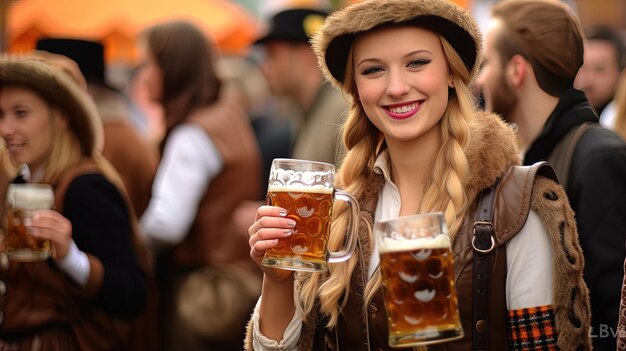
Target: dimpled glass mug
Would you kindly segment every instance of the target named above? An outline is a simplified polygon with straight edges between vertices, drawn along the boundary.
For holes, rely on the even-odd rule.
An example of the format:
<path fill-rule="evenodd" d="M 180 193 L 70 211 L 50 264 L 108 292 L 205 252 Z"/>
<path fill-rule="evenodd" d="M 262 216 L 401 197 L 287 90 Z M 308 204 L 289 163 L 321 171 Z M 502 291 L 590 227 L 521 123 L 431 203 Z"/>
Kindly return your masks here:
<path fill-rule="evenodd" d="M 306 160 L 286 159 L 274 159 L 271 167 L 266 201 L 268 205 L 284 208 L 288 212 L 286 217 L 293 219 L 296 223 L 292 235 L 286 238 L 280 238 L 274 248 L 267 250 L 262 261 L 263 265 L 291 270 L 302 271 L 321 272 L 327 270 L 327 262 L 339 262 L 344 261 L 351 257 L 356 245 L 359 209 L 356 200 L 348 193 L 335 190 L 334 185 L 335 167 L 331 164 Z M 340 252 L 330 252 L 327 247 L 332 217 L 333 205 L 336 200 L 346 201 L 350 207 L 351 220 L 345 247 Z"/>
<path fill-rule="evenodd" d="M 463 331 L 458 310 L 456 292 L 454 284 L 453 255 L 445 221 L 442 213 L 428 213 L 419 215 L 405 216 L 378 221 L 374 228 L 380 258 L 383 292 L 387 314 L 389 333 L 389 345 L 393 347 L 403 347 L 433 344 L 463 338 Z"/>
<path fill-rule="evenodd" d="M 54 198 L 54 194 L 51 186 L 46 184 L 10 184 L 7 190 L 6 201 L 7 233 L 6 231 L 5 249 L 8 258 L 14 261 L 28 262 L 44 260 L 51 256 L 51 244 L 49 240 L 36 238 L 29 234 L 26 224 L 31 218 L 34 211 L 53 208 Z"/>

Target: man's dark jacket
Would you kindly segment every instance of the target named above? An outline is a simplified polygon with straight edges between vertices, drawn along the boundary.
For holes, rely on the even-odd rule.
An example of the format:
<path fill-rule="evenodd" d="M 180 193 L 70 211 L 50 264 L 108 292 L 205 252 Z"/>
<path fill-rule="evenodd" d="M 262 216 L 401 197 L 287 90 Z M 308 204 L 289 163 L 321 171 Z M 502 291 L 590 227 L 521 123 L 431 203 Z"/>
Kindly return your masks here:
<path fill-rule="evenodd" d="M 566 192 L 576 216 L 580 240 L 585 260 L 584 278 L 590 290 L 594 350 L 614 350 L 616 346 L 615 335 L 617 328 L 626 245 L 626 143 L 613 132 L 600 126 L 596 115 L 581 91 L 571 89 L 561 97 L 557 106 L 548 119 L 540 135 L 529 148 L 524 159 L 524 165 L 530 165 L 541 160 L 547 160 L 554 149 L 570 130 L 586 122 L 595 123 L 582 136 L 577 143 L 573 154 Z"/>

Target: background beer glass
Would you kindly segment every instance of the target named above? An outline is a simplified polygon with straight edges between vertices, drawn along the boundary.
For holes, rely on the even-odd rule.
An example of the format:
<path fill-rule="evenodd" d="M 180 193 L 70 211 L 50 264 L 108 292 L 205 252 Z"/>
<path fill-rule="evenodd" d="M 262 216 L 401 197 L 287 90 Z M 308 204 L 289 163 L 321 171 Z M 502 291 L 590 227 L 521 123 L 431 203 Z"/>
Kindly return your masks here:
<path fill-rule="evenodd" d="M 48 209 L 52 209 L 54 201 L 54 194 L 51 186 L 46 184 L 10 184 L 7 190 L 6 203 L 7 228 L 5 242 L 6 253 L 9 259 L 16 261 L 28 262 L 48 259 L 51 253 L 51 244 L 49 240 L 36 238 L 28 234 L 27 228 L 25 225 L 32 217 L 33 212 L 37 210 Z"/>
<path fill-rule="evenodd" d="M 274 159 L 271 167 L 266 201 L 268 205 L 281 207 L 288 211 L 287 217 L 297 221 L 291 236 L 287 238 L 281 238 L 276 246 L 266 252 L 262 261 L 263 265 L 293 270 L 312 271 L 326 271 L 328 262 L 338 262 L 346 260 L 351 256 L 356 244 L 357 228 L 359 210 L 357 203 L 351 195 L 334 189 L 335 166 L 331 164 L 304 160 L 288 159 Z M 349 205 L 352 219 L 350 228 L 344 249 L 338 252 L 330 252 L 327 248 L 334 200 L 346 201 Z"/>
<path fill-rule="evenodd" d="M 389 346 L 400 347 L 431 344 L 462 338 L 463 332 L 458 310 L 456 292 L 454 284 L 453 259 L 450 242 L 444 218 L 441 213 L 429 213 L 420 215 L 406 216 L 379 221 L 375 225 L 375 234 L 379 253 L 384 295 L 389 327 Z"/>

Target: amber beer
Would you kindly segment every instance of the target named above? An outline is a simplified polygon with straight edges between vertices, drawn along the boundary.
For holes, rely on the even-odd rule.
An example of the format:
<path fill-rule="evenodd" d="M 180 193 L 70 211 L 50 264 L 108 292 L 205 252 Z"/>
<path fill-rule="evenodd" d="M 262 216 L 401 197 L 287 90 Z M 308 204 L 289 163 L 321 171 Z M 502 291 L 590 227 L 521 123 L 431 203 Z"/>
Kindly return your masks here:
<path fill-rule="evenodd" d="M 10 184 L 7 190 L 6 207 L 7 225 L 7 229 L 5 241 L 5 247 L 8 258 L 15 261 L 29 262 L 43 260 L 47 259 L 51 253 L 51 244 L 49 240 L 34 237 L 29 234 L 26 224 L 31 218 L 34 211 L 44 209 L 50 209 L 53 207 L 54 195 L 51 186 L 43 184 Z"/>
<path fill-rule="evenodd" d="M 394 346 L 427 345 L 461 338 L 463 334 L 458 309 L 454 283 L 453 257 L 450 247 L 450 240 L 447 234 L 424 234 L 432 230 L 421 231 L 404 229 L 400 230 L 387 230 L 391 233 L 378 241 L 383 288 L 389 328 L 389 345 Z"/>
<path fill-rule="evenodd" d="M 266 204 L 273 206 L 282 207 L 288 212 L 287 217 L 292 219 L 297 223 L 289 237 L 279 239 L 277 245 L 271 249 L 267 250 L 262 261 L 262 265 L 291 270 L 321 272 L 327 270 L 327 263 L 344 261 L 351 257 L 356 245 L 359 210 L 356 200 L 349 194 L 334 188 L 335 167 L 331 164 L 306 160 L 288 159 L 274 159 L 270 171 Z M 334 200 L 346 201 L 349 205 L 350 225 L 345 234 L 347 238 L 340 238 L 344 246 L 341 251 L 330 251 L 328 247 Z"/>
<path fill-rule="evenodd" d="M 327 245 L 330 227 L 333 202 L 332 189 L 322 188 L 274 187 L 268 189 L 267 200 L 267 205 L 282 207 L 288 211 L 287 217 L 295 220 L 297 224 L 290 237 L 279 240 L 278 244 L 266 253 L 264 261 L 269 264 L 291 264 L 309 266 L 313 269 L 324 266 L 328 258 Z"/>

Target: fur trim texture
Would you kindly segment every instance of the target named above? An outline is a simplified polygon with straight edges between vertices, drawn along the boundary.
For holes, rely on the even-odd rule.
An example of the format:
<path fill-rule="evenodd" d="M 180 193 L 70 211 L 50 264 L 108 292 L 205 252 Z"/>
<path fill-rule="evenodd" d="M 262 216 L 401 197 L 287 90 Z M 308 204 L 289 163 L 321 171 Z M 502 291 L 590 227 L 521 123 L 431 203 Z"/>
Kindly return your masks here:
<path fill-rule="evenodd" d="M 534 183 L 531 204 L 531 208 L 538 214 L 548 233 L 553 247 L 553 306 L 555 314 L 555 322 L 558 335 L 558 345 L 561 350 L 591 350 L 590 325 L 591 315 L 588 289 L 583 280 L 584 257 L 579 242 L 574 213 L 569 205 L 566 194 L 562 187 L 553 181 L 538 176 Z"/>
<path fill-rule="evenodd" d="M 484 112 L 477 112 L 474 119 L 469 122 L 471 133 L 470 143 L 466 152 L 471 173 L 469 179 L 465 185 L 468 198 L 472 199 L 481 191 L 490 186 L 500 177 L 505 173 L 509 165 L 521 163 L 518 145 L 518 139 L 513 129 L 495 114 Z"/>
<path fill-rule="evenodd" d="M 78 137 L 86 155 L 91 156 L 102 150 L 103 138 L 102 123 L 100 119 L 94 102 L 84 89 L 79 86 L 73 78 L 59 67 L 49 63 L 43 58 L 31 56 L 0 55 L 0 88 L 10 86 L 17 86 L 31 89 L 48 102 L 58 106 L 62 109 L 69 121 L 70 126 L 75 132 Z"/>
<path fill-rule="evenodd" d="M 477 74 L 482 53 L 482 42 L 480 30 L 474 18 L 468 11 L 448 0 L 365 0 L 333 13 L 326 19 L 325 23 L 312 39 L 313 48 L 317 56 L 319 65 L 328 80 L 340 88 L 343 80 L 349 51 L 354 37 L 359 33 L 367 31 L 385 24 L 396 24 L 405 23 L 427 28 L 443 35 L 451 44 L 461 56 L 473 77 Z"/>

